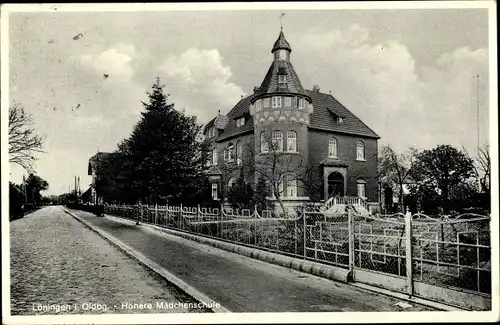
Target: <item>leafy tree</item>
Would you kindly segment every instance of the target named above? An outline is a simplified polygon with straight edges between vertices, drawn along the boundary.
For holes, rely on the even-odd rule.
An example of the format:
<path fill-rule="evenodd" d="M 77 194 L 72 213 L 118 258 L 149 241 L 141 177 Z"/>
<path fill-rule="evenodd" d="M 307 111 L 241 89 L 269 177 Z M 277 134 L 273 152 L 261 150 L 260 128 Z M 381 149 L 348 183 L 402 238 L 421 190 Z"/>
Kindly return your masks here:
<path fill-rule="evenodd" d="M 158 77 L 152 87 L 152 93 L 148 92 L 149 102 L 143 103 L 145 110 L 140 121 L 135 126 L 131 136 L 119 145 L 119 149 L 127 162 L 124 173 L 128 175 L 129 189 L 137 199 L 141 199 L 150 203 L 165 203 L 168 199 L 171 204 L 183 203 L 200 194 L 204 190 L 200 186 L 200 182 L 205 176 L 206 163 L 202 154 L 205 149 L 206 144 L 198 139 L 202 126 L 196 125 L 196 117 L 189 117 L 174 109 L 174 104 L 167 103 L 168 95 L 163 92 L 164 85 L 160 85 L 160 81 Z"/>
<path fill-rule="evenodd" d="M 21 104 L 15 103 L 9 107 L 9 162 L 17 164 L 24 168 L 26 171 L 31 172 L 34 170 L 34 163 L 36 159 L 33 153 L 42 152 L 43 140 L 39 135 L 37 135 L 33 126 L 33 120 L 31 116 L 25 113 L 24 107 Z"/>
<path fill-rule="evenodd" d="M 10 220 L 21 218 L 23 215 L 23 206 L 25 203 L 25 196 L 20 186 L 17 185 L 9 181 L 9 212 Z"/>
<path fill-rule="evenodd" d="M 28 202 L 30 202 L 36 205 L 40 203 L 41 202 L 41 198 L 42 196 L 40 192 L 46 190 L 47 190 L 49 185 L 47 181 L 46 181 L 40 177 L 32 173 L 31 172 L 25 182 L 26 186 L 26 190 Z"/>
<path fill-rule="evenodd" d="M 414 162 L 410 171 L 410 176 L 416 184 L 413 191 L 418 190 L 428 192 L 435 192 L 445 213 L 450 210 L 450 194 L 453 188 L 462 184 L 469 180 L 471 177 L 475 176 L 475 172 L 473 162 L 466 154 L 449 145 L 440 145 L 431 150 L 425 150 L 416 154 Z"/>
<path fill-rule="evenodd" d="M 264 178 L 260 177 L 257 182 L 256 189 L 254 192 L 253 200 L 257 207 L 257 210 L 260 211 L 267 209 L 268 202 L 266 197 L 269 195 L 269 188 Z"/>
<path fill-rule="evenodd" d="M 236 209 L 253 209 L 253 190 L 250 185 L 245 182 L 242 173 L 240 176 L 228 191 L 228 200 L 232 207 Z"/>

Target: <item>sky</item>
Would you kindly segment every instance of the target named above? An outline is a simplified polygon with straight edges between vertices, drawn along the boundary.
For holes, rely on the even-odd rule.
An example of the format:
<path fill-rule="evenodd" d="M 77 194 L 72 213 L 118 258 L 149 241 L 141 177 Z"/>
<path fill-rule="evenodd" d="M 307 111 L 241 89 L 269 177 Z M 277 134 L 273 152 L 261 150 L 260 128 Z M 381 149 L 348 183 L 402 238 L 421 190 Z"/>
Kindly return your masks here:
<path fill-rule="evenodd" d="M 65 193 L 74 183 L 74 176 L 80 176 L 82 191 L 86 190 L 91 180 L 87 173 L 88 159 L 99 151 L 108 152 L 116 149 L 118 143 L 129 135 L 138 119 L 155 78 L 159 77 L 176 108 L 197 117 L 199 123 L 205 123 L 219 111 L 224 115 L 245 95 L 251 94 L 254 86 L 260 85 L 272 61 L 271 48 L 280 31 L 280 13 L 284 11 L 283 30 L 292 48 L 291 61 L 306 90 L 318 85 L 323 93 L 329 92 L 380 136 L 379 147 L 388 143 L 401 153 L 409 148 L 430 149 L 439 144 L 450 144 L 458 148 L 464 147 L 473 155 L 476 149 L 479 111 L 479 142 L 488 142 L 490 134 L 490 104 L 488 9 L 322 9 L 294 10 L 281 3 L 270 10 L 196 10 L 184 11 L 158 10 L 145 11 L 83 12 L 64 11 L 64 7 L 46 12 L 10 12 L 8 16 L 9 58 L 9 103 L 19 102 L 33 118 L 37 132 L 45 138 L 44 153 L 37 155 L 36 173 L 50 183 L 45 195 Z M 16 165 L 10 164 L 10 180 L 19 183 L 26 172 Z"/>

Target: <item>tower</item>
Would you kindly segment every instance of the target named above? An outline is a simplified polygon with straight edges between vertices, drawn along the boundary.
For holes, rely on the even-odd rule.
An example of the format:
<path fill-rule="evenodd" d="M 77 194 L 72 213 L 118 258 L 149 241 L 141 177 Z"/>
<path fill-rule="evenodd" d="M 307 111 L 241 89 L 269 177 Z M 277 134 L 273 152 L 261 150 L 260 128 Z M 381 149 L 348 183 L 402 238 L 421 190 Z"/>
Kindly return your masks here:
<path fill-rule="evenodd" d="M 254 125 L 255 148 L 256 158 L 255 156 L 256 167 L 270 155 L 280 154 L 280 160 L 285 161 L 290 172 L 297 171 L 308 163 L 308 130 L 310 115 L 313 111 L 312 101 L 302 86 L 298 76 L 294 69 L 290 60 L 291 48 L 282 30 L 272 48 L 273 61 L 260 86 L 254 89 L 254 95 L 251 100 L 250 113 L 253 117 Z M 288 181 L 284 179 L 278 179 L 274 181 L 283 181 L 283 198 L 306 197 L 302 189 L 304 187 L 293 185 L 287 186 L 288 182 L 293 184 L 292 176 Z"/>

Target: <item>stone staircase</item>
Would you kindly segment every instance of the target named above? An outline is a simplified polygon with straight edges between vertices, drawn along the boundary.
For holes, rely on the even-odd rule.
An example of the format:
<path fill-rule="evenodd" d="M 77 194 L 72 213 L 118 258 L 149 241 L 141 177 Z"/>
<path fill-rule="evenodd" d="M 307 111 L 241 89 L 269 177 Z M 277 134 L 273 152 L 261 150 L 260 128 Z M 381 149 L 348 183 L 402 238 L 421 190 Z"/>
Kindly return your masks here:
<path fill-rule="evenodd" d="M 345 212 L 346 206 L 352 206 L 356 214 L 365 216 L 370 214 L 367 203 L 364 199 L 360 197 L 355 197 L 346 196 L 342 197 L 332 197 L 325 202 L 324 211 L 331 214 L 344 214 Z"/>

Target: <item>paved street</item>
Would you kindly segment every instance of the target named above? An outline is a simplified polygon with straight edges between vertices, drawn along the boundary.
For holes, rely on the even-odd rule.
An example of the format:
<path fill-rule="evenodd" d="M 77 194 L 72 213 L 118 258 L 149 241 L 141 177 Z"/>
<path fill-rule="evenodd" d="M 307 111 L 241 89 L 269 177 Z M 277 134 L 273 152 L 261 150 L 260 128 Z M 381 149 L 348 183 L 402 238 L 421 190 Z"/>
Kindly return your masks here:
<path fill-rule="evenodd" d="M 11 315 L 70 314 L 126 313 L 200 312 L 200 309 L 169 308 L 175 303 L 194 302 L 191 298 L 170 285 L 155 273 L 147 269 L 91 230 L 63 211 L 61 207 L 50 206 L 37 211 L 21 219 L 10 222 L 11 296 Z M 139 303 L 152 303 L 153 309 L 140 309 Z M 156 309 L 156 302 L 163 303 L 164 308 Z"/>
<path fill-rule="evenodd" d="M 299 312 L 338 311 L 413 311 L 433 309 L 411 303 L 412 307 L 404 309 L 395 305 L 399 300 L 349 285 L 328 280 L 263 262 L 159 232 L 148 231 L 130 221 L 118 221 L 107 218 L 97 217 L 90 213 L 70 210 L 74 213 L 160 265 L 176 276 L 233 312 Z"/>

